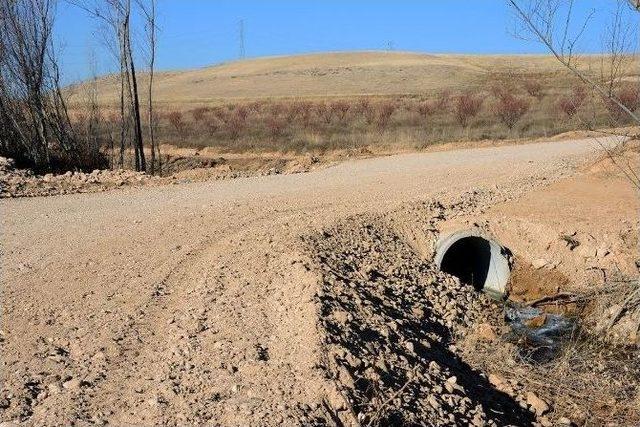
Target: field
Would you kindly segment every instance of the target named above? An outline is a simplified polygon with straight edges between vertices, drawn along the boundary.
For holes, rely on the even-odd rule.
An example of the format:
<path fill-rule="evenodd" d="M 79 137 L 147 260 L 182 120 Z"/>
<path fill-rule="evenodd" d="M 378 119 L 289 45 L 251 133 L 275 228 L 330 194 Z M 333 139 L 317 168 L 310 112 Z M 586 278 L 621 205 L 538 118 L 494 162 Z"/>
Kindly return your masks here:
<path fill-rule="evenodd" d="M 319 155 L 337 151 L 360 153 L 385 153 L 423 149 L 434 144 L 464 140 L 491 140 L 545 137 L 572 130 L 625 124 L 615 110 L 600 102 L 592 102 L 591 96 L 549 56 L 490 56 L 434 55 L 388 52 L 363 52 L 359 53 L 339 53 L 253 59 L 193 70 L 160 73 L 156 77 L 155 97 L 157 114 L 156 132 L 159 143 L 176 147 L 207 148 L 209 155 L 232 153 L 308 153 Z M 119 119 L 115 108 L 119 86 L 115 76 L 96 80 L 94 87 L 88 84 L 69 88 L 75 121 L 86 120 L 86 92 L 95 91 L 104 122 L 104 132 L 111 140 Z M 603 57 L 587 56 L 581 59 L 581 65 L 596 77 L 602 68 Z M 637 68 L 630 67 L 627 79 L 637 79 Z"/>

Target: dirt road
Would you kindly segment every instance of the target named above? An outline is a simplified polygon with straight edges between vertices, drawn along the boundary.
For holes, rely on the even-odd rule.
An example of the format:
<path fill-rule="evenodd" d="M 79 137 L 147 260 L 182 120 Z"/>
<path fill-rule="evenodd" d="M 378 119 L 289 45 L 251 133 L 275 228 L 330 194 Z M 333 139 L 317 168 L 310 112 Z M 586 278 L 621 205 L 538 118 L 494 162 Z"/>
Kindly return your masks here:
<path fill-rule="evenodd" d="M 264 177 L 54 197 L 0 201 L 2 224 L 2 337 L 0 420 L 21 420 L 32 425 L 67 424 L 73 420 L 110 424 L 197 423 L 214 420 L 223 425 L 272 424 L 294 419 L 319 404 L 331 386 L 317 365 L 322 356 L 314 301 L 317 277 L 300 248 L 300 235 L 355 213 L 387 210 L 409 201 L 451 197 L 466 191 L 491 190 L 505 199 L 571 172 L 572 167 L 597 152 L 597 145 L 590 139 L 422 154 L 411 154 L 349 162 L 308 174 Z"/>

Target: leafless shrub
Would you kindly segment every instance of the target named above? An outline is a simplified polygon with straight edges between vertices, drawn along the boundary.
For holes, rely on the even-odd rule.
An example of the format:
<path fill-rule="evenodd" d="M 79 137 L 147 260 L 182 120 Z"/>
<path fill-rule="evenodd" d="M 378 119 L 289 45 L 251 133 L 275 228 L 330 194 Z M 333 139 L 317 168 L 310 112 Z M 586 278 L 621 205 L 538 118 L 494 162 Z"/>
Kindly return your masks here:
<path fill-rule="evenodd" d="M 200 123 L 198 122 L 202 122 L 206 115 L 210 110 L 209 108 L 205 107 L 199 107 L 192 110 L 191 111 L 192 116 L 195 122 Z"/>
<path fill-rule="evenodd" d="M 527 112 L 530 106 L 528 101 L 513 95 L 507 94 L 498 99 L 493 108 L 495 114 L 503 124 L 507 126 L 511 130 L 515 125 Z"/>
<path fill-rule="evenodd" d="M 637 15 L 640 10 L 638 0 L 618 1 L 613 18 L 605 34 L 605 44 L 610 64 L 606 73 L 603 66 L 601 83 L 579 68 L 575 53 L 576 44 L 588 28 L 593 12 L 580 24 L 574 23 L 574 1 L 562 2 L 547 0 L 508 0 L 522 27 L 519 31 L 523 37 L 532 36 L 547 48 L 554 58 L 591 90 L 607 102 L 615 103 L 635 124 L 640 124 L 640 118 L 635 112 L 628 109 L 612 92 L 613 85 L 620 81 L 623 64 L 630 58 L 627 54 L 633 48 L 636 31 Z M 565 111 L 571 115 L 577 113 L 576 103 L 583 101 L 578 99 L 568 100 L 563 101 Z"/>
<path fill-rule="evenodd" d="M 304 122 L 304 118 L 303 116 L 305 112 L 305 108 L 304 103 L 300 102 L 294 102 L 289 105 L 286 114 L 286 118 L 288 123 L 293 123 L 299 118 Z"/>
<path fill-rule="evenodd" d="M 296 104 L 296 112 L 297 116 L 301 119 L 303 127 L 308 128 L 310 124 L 313 107 L 312 103 L 305 101 L 304 102 L 300 102 Z"/>
<path fill-rule="evenodd" d="M 365 120 L 368 125 L 372 125 L 375 122 L 377 114 L 376 113 L 376 109 L 370 106 L 364 111 L 364 114 Z"/>
<path fill-rule="evenodd" d="M 376 110 L 372 104 L 369 98 L 361 98 L 358 103 L 358 110 L 364 117 L 365 121 L 367 125 L 371 125 L 375 122 L 376 118 Z"/>
<path fill-rule="evenodd" d="M 113 38 L 114 45 L 110 46 L 116 54 L 120 69 L 120 111 L 121 115 L 120 150 L 120 166 L 123 167 L 123 155 L 127 141 L 134 149 L 134 157 L 135 169 L 139 171 L 147 171 L 141 119 L 140 94 L 138 74 L 138 55 L 134 55 L 135 38 L 135 29 L 132 30 L 132 23 L 143 22 L 146 28 L 148 37 L 147 43 L 149 62 L 148 96 L 149 128 L 153 150 L 156 154 L 153 128 L 154 124 L 152 106 L 152 93 L 156 38 L 155 33 L 155 0 L 151 0 L 149 4 L 142 0 L 133 2 L 129 0 L 111 0 L 107 1 L 93 0 L 67 0 L 68 3 L 78 6 L 94 18 L 100 20 Z M 151 171 L 156 166 L 151 164 Z"/>
<path fill-rule="evenodd" d="M 55 1 L 20 0 L 0 2 L 0 155 L 14 158 L 19 162 L 35 168 L 40 171 L 56 169 L 86 169 L 106 166 L 107 161 L 101 150 L 102 139 L 97 135 L 98 118 L 94 104 L 90 105 L 91 131 L 88 140 L 84 122 L 77 130 L 72 124 L 61 87 L 59 70 L 54 49 L 53 35 L 55 10 Z"/>
<path fill-rule="evenodd" d="M 449 109 L 451 102 L 451 92 L 448 90 L 443 90 L 438 93 L 436 100 L 435 107 L 436 111 L 444 113 Z"/>
<path fill-rule="evenodd" d="M 75 112 L 71 117 L 72 122 L 74 125 L 78 125 L 80 127 L 84 126 L 87 120 L 87 116 L 84 113 L 80 112 Z"/>
<path fill-rule="evenodd" d="M 416 111 L 423 119 L 434 114 L 436 110 L 436 105 L 433 104 L 428 101 L 421 101 L 416 107 Z"/>
<path fill-rule="evenodd" d="M 461 126 L 466 127 L 471 119 L 475 117 L 480 111 L 483 103 L 483 99 L 479 95 L 469 92 L 460 95 L 456 98 L 455 111 L 456 119 Z"/>
<path fill-rule="evenodd" d="M 274 103 L 270 105 L 269 110 L 270 114 L 275 117 L 283 115 L 288 110 L 284 104 L 280 103 Z"/>
<path fill-rule="evenodd" d="M 539 100 L 540 100 L 544 97 L 544 93 L 543 86 L 540 80 L 531 76 L 523 81 L 522 85 L 527 94 Z"/>
<path fill-rule="evenodd" d="M 640 106 L 640 90 L 637 85 L 625 84 L 615 92 L 615 96 L 619 101 L 623 105 L 632 112 L 637 110 Z M 624 120 L 629 118 L 628 115 L 617 103 L 608 100 L 604 103 L 606 107 L 613 119 L 617 122 L 623 122 Z"/>
<path fill-rule="evenodd" d="M 349 111 L 351 107 L 350 104 L 345 101 L 335 101 L 330 105 L 330 109 L 340 122 L 344 122 Z"/>
<path fill-rule="evenodd" d="M 371 107 L 371 102 L 369 98 L 367 97 L 363 97 L 358 100 L 358 111 L 362 113 L 363 113 L 370 109 Z"/>
<path fill-rule="evenodd" d="M 389 125 L 392 117 L 397 108 L 396 104 L 391 101 L 386 101 L 380 103 L 377 107 L 377 124 L 378 128 L 382 131 L 386 129 Z"/>
<path fill-rule="evenodd" d="M 246 126 L 246 120 L 248 112 L 245 107 L 239 106 L 235 107 L 233 111 L 228 113 L 226 117 L 225 125 L 228 133 L 231 139 L 237 139 L 244 130 Z"/>
<path fill-rule="evenodd" d="M 206 123 L 207 130 L 210 136 L 213 136 L 220 128 L 220 123 L 217 118 L 213 117 L 209 117 Z"/>
<path fill-rule="evenodd" d="M 566 95 L 560 98 L 558 102 L 558 107 L 560 111 L 570 118 L 574 116 L 578 111 L 585 101 L 587 96 L 586 92 L 583 86 L 579 85 L 572 88 L 572 91 L 570 95 Z"/>
<path fill-rule="evenodd" d="M 318 103 L 320 104 L 316 104 L 315 108 L 316 114 L 325 124 L 330 124 L 332 121 L 334 112 L 333 111 L 326 103 Z"/>
<path fill-rule="evenodd" d="M 183 132 L 185 127 L 185 125 L 183 119 L 183 114 L 179 111 L 172 111 L 168 113 L 167 114 L 167 119 L 173 128 L 178 132 Z"/>
<path fill-rule="evenodd" d="M 250 102 L 247 106 L 247 108 L 250 112 L 259 113 L 261 112 L 264 105 L 264 101 L 257 100 L 259 101 Z"/>
<path fill-rule="evenodd" d="M 230 118 L 230 114 L 228 109 L 220 106 L 213 108 L 213 116 L 217 118 L 220 121 L 225 124 L 227 124 Z"/>
<path fill-rule="evenodd" d="M 270 136 L 275 139 L 282 136 L 286 127 L 286 121 L 281 117 L 277 115 L 270 115 L 266 120 L 266 127 Z"/>
<path fill-rule="evenodd" d="M 509 87 L 505 86 L 502 82 L 496 82 L 489 86 L 489 92 L 494 98 L 499 99 L 500 99 L 505 96 L 510 94 L 512 91 Z"/>
<path fill-rule="evenodd" d="M 246 122 L 247 119 L 249 114 L 249 110 L 246 106 L 242 105 L 241 105 L 236 108 L 234 112 L 238 117 L 240 121 Z"/>

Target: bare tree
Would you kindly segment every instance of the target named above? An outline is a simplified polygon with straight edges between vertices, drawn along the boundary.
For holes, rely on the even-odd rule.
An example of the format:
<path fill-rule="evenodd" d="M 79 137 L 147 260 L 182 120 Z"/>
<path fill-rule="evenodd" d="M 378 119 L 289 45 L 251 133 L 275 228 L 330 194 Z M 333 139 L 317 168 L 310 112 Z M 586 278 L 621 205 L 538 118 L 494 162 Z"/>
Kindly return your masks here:
<path fill-rule="evenodd" d="M 88 168 L 101 164 L 98 140 L 91 144 L 77 136 L 70 121 L 60 82 L 60 76 L 52 40 L 56 0 L 0 0 L 0 154 L 13 157 L 22 162 L 29 163 L 40 171 L 55 168 Z"/>
<path fill-rule="evenodd" d="M 148 0 L 148 5 L 142 0 L 136 0 L 146 20 L 146 26 L 147 42 L 149 51 L 147 97 L 148 121 L 148 128 L 151 152 L 151 158 L 150 173 L 155 175 L 157 162 L 158 172 L 161 170 L 161 160 L 159 148 L 155 140 L 155 121 L 153 105 L 153 91 L 154 79 L 157 29 L 156 24 L 156 0 Z"/>
<path fill-rule="evenodd" d="M 624 60 L 621 56 L 629 55 L 629 39 L 627 35 L 633 27 L 622 22 L 622 4 L 630 6 L 632 13 L 640 13 L 640 0 L 612 0 L 619 2 L 611 25 L 608 30 L 607 48 L 611 67 L 608 71 L 608 77 L 600 82 L 580 69 L 576 60 L 575 49 L 577 43 L 589 24 L 592 13 L 579 25 L 576 34 L 569 36 L 573 25 L 574 0 L 567 0 L 563 3 L 556 0 L 507 0 L 527 33 L 543 44 L 558 61 L 584 84 L 605 101 L 609 109 L 625 115 L 636 125 L 640 125 L 640 118 L 636 112 L 632 110 L 633 105 L 620 99 L 613 89 L 622 76 L 621 69 Z M 640 189 L 640 179 L 633 166 L 628 163 L 623 164 L 615 156 L 613 150 L 597 138 L 596 141 L 609 158 L 625 175 L 636 188 Z M 629 134 L 624 134 L 623 144 Z"/>
<path fill-rule="evenodd" d="M 556 0 L 507 0 L 524 26 L 524 30 L 544 45 L 559 62 L 585 84 L 603 98 L 613 103 L 630 117 L 636 124 L 640 124 L 640 117 L 626 106 L 609 90 L 586 73 L 579 69 L 576 62 L 575 49 L 577 43 L 589 24 L 592 15 L 588 16 L 579 28 L 576 34 L 571 36 L 574 0 L 567 0 L 565 10 L 561 8 L 561 3 Z M 626 42 L 626 37 L 620 38 L 610 38 L 613 48 L 610 55 L 619 59 L 612 60 L 616 67 L 620 62 L 619 56 L 626 54 L 619 49 L 625 46 L 620 44 Z M 611 27 L 617 37 L 625 27 L 619 22 Z M 640 0 L 627 0 L 633 9 L 640 11 Z M 621 20 L 618 9 L 617 20 Z M 619 75 L 619 69 L 615 75 Z"/>
<path fill-rule="evenodd" d="M 142 130 L 138 81 L 135 58 L 133 52 L 133 43 L 131 35 L 132 7 L 132 0 L 67 0 L 68 2 L 81 8 L 105 24 L 109 32 L 114 35 L 118 45 L 117 56 L 120 68 L 120 110 L 121 122 L 120 155 L 120 166 L 124 166 L 124 156 L 127 138 L 129 131 L 129 124 L 133 125 L 132 143 L 134 154 L 134 161 L 135 169 L 141 171 L 146 170 L 146 162 Z"/>
<path fill-rule="evenodd" d="M 617 1 L 616 8 L 611 21 L 607 27 L 603 39 L 603 47 L 607 54 L 602 56 L 600 71 L 601 71 L 600 82 L 602 86 L 607 88 L 608 93 L 611 97 L 616 89 L 616 85 L 620 80 L 623 73 L 632 61 L 631 56 L 627 54 L 632 48 L 634 33 L 632 25 L 625 18 L 624 10 L 626 7 L 625 3 L 621 1 Z"/>
<path fill-rule="evenodd" d="M 28 157 L 34 162 L 36 167 L 44 167 L 49 165 L 48 128 L 46 124 L 45 102 L 47 57 L 47 51 L 50 46 L 53 23 L 52 4 L 48 1 L 5 2 L 0 4 L 2 16 L 0 34 L 2 41 L 2 69 L 0 85 L 2 93 L 3 116 L 7 117 L 7 122 L 13 125 L 13 133 L 21 136 L 20 141 Z M 3 138 L 3 145 L 11 144 L 10 140 Z"/>
<path fill-rule="evenodd" d="M 133 115 L 134 129 L 134 143 L 135 169 L 138 171 L 146 171 L 146 166 L 141 121 L 140 107 L 138 85 L 135 62 L 133 55 L 131 36 L 131 0 L 123 0 L 124 9 L 125 11 L 122 30 L 122 41 L 124 46 L 125 56 L 125 62 L 129 71 L 128 76 L 130 80 L 130 94 L 129 98 L 130 102 L 130 107 Z"/>

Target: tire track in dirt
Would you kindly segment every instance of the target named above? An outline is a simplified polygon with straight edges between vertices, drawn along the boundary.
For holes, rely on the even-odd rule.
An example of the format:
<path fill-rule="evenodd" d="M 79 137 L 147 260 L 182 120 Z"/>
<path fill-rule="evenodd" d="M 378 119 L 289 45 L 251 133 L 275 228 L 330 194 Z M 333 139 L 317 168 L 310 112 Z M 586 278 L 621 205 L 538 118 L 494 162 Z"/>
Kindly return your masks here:
<path fill-rule="evenodd" d="M 88 195 L 1 201 L 3 236 L 2 319 L 1 420 L 21 419 L 31 425 L 60 425 L 76 421 L 123 424 L 188 424 L 214 421 L 224 425 L 292 423 L 327 416 L 321 401 L 335 391 L 318 365 L 322 359 L 315 300 L 319 275 L 300 247 L 299 236 L 355 213 L 387 211 L 409 200 L 422 200 L 440 192 L 453 196 L 472 189 L 489 190 L 512 196 L 568 173 L 565 160 L 575 162 L 591 152 L 590 142 L 578 141 L 394 157 L 353 162 L 309 174 L 270 177 Z"/>
<path fill-rule="evenodd" d="M 285 282 L 295 277 L 308 281 L 308 286 L 315 284 L 315 275 L 306 273 L 296 252 L 278 251 L 272 256 L 273 249 L 291 241 L 291 235 L 275 236 L 271 233 L 256 236 L 256 231 L 275 226 L 267 217 L 260 217 L 225 230 L 223 239 L 210 238 L 189 251 L 162 282 L 163 286 L 134 311 L 141 314 L 126 324 L 119 346 L 123 353 L 112 364 L 117 367 L 106 383 L 104 397 L 95 400 L 108 402 L 92 410 L 108 414 L 103 408 L 123 407 L 120 411 L 110 415 L 118 423 L 132 423 L 132 418 L 173 424 L 180 423 L 198 424 L 213 419 L 237 418 L 237 411 L 255 422 L 271 418 L 275 424 L 287 418 L 291 421 L 302 419 L 310 409 L 294 404 L 308 399 L 303 396 L 309 392 L 296 389 L 295 376 L 285 374 L 291 367 L 291 347 L 303 337 L 291 336 L 292 328 L 280 332 L 273 314 L 299 309 L 300 303 L 307 302 L 307 331 L 302 347 L 313 349 L 316 343 L 313 337 L 315 322 L 312 299 L 291 293 L 286 296 L 279 292 L 287 286 L 284 282 L 274 286 L 273 281 Z M 249 256 L 254 260 L 265 259 L 252 265 L 250 271 L 242 271 L 237 259 Z M 264 396 L 281 394 L 285 405 L 263 404 Z M 113 402 L 109 402 L 112 388 L 126 391 Z M 277 223 L 288 222 L 301 214 L 292 213 L 279 219 Z M 294 315 L 296 329 L 305 329 L 299 322 L 303 317 Z M 279 275 L 270 274 L 271 264 L 278 264 Z M 141 405 L 143 409 L 132 414 L 125 409 Z M 243 301 L 241 307 L 226 302 Z M 310 379 L 314 374 L 307 371 L 302 375 Z M 295 361 L 299 366 L 301 358 L 297 352 Z M 303 369 L 313 369 L 313 362 Z M 248 396 L 242 389 L 251 389 Z M 306 359 L 316 361 L 317 355 Z M 133 366 L 136 375 L 130 375 Z M 250 241 L 251 248 L 243 244 Z"/>

